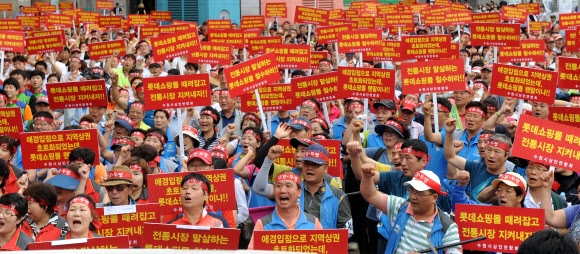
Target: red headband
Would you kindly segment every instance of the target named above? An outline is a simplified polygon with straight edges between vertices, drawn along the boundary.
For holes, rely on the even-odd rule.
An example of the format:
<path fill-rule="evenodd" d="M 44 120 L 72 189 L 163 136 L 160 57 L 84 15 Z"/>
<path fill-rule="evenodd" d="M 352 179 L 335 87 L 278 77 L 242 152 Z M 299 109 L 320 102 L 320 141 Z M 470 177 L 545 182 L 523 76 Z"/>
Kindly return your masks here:
<path fill-rule="evenodd" d="M 347 109 L 349 110 L 358 109 L 356 108 L 360 109 L 364 109 L 364 105 L 357 103 L 353 103 L 349 104 L 349 105 Z"/>
<path fill-rule="evenodd" d="M 203 181 L 196 179 L 192 177 L 193 178 L 187 179 L 189 180 L 185 183 L 191 184 L 195 184 L 200 186 L 204 192 L 208 192 L 208 188 L 207 184 Z"/>
<path fill-rule="evenodd" d="M 158 138 L 163 145 L 165 145 L 166 141 L 164 137 L 159 133 L 155 132 L 151 132 L 147 134 L 147 137 L 152 136 Z"/>
<path fill-rule="evenodd" d="M 489 133 L 485 134 L 480 134 L 479 138 L 482 139 L 486 139 L 490 138 L 493 134 L 492 133 Z"/>
<path fill-rule="evenodd" d="M 496 140 L 489 140 L 488 142 L 488 146 L 501 149 L 502 150 L 506 151 L 506 152 L 510 150 L 510 146 L 507 144 L 503 142 Z"/>
<path fill-rule="evenodd" d="M 78 58 L 74 57 L 70 59 L 71 61 L 79 63 L 82 61 Z"/>
<path fill-rule="evenodd" d="M 82 121 L 79 123 L 79 127 L 80 126 L 90 127 L 91 123 L 88 121 Z"/>
<path fill-rule="evenodd" d="M 199 114 L 202 115 L 208 115 L 212 117 L 215 121 L 218 121 L 218 119 L 217 115 L 212 112 L 213 111 L 208 110 L 204 110 Z"/>
<path fill-rule="evenodd" d="M 398 142 L 396 143 L 395 144 L 393 148 L 395 150 L 399 150 L 400 152 L 403 142 Z"/>
<path fill-rule="evenodd" d="M 219 96 L 228 96 L 230 95 L 229 90 L 224 89 L 222 90 L 215 90 L 214 92 Z"/>
<path fill-rule="evenodd" d="M 16 216 L 20 217 L 20 214 L 18 213 L 14 204 L 7 206 L 9 205 L 6 205 L 2 204 L 1 206 L 0 204 L 0 208 L 6 209 L 10 210 L 14 212 Z"/>
<path fill-rule="evenodd" d="M 75 179 L 80 180 L 80 176 L 75 172 L 72 170 L 68 168 L 61 168 L 58 170 L 58 174 L 65 175 L 71 177 Z"/>
<path fill-rule="evenodd" d="M 438 103 L 437 104 L 437 108 L 445 112 L 446 113 L 450 113 L 450 109 L 445 106 L 445 105 Z"/>
<path fill-rule="evenodd" d="M 428 176 L 420 171 L 417 171 L 414 176 L 414 180 L 415 179 L 422 182 L 438 193 L 444 196 L 448 193 L 442 191 L 441 188 L 441 184 L 432 179 Z"/>
<path fill-rule="evenodd" d="M 142 169 L 140 165 L 141 164 L 134 163 L 130 165 L 129 168 L 132 171 L 141 171 Z"/>
<path fill-rule="evenodd" d="M 298 184 L 299 187 L 302 183 L 302 182 L 299 176 L 292 172 L 283 172 L 285 173 L 278 174 L 276 178 L 276 182 L 278 182 L 284 180 L 289 180 L 294 182 Z"/>
<path fill-rule="evenodd" d="M 136 88 L 136 92 L 139 93 L 144 91 L 144 86 L 142 85 L 143 86 L 139 86 Z"/>
<path fill-rule="evenodd" d="M 496 107 L 494 106 L 487 106 L 488 113 L 489 112 L 495 112 L 496 111 Z"/>
<path fill-rule="evenodd" d="M 297 119 L 293 119 L 290 123 L 290 125 L 297 124 L 305 126 L 308 130 L 312 130 L 312 129 L 311 125 L 307 122 L 303 120 Z"/>
<path fill-rule="evenodd" d="M 570 96 L 570 100 L 580 100 L 580 96 Z"/>
<path fill-rule="evenodd" d="M 329 159 L 329 158 L 325 153 L 317 151 L 307 151 L 304 156 L 305 157 L 312 157 L 321 159 L 327 163 L 328 163 Z"/>
<path fill-rule="evenodd" d="M 418 157 L 421 158 L 425 157 L 425 158 L 429 159 L 428 154 L 424 152 L 413 149 L 411 146 L 409 146 L 401 150 L 401 154 L 410 154 Z"/>
<path fill-rule="evenodd" d="M 503 181 L 506 180 L 516 184 L 525 192 L 526 190 L 525 184 L 522 180 L 515 176 L 510 174 L 502 174 L 499 179 Z"/>
<path fill-rule="evenodd" d="M 244 116 L 244 120 L 250 120 L 256 122 L 254 123 L 260 124 L 260 119 L 253 114 L 249 113 Z"/>
<path fill-rule="evenodd" d="M 130 75 L 129 76 L 133 78 L 136 77 L 140 77 L 141 75 L 141 73 L 139 72 L 132 72 L 128 74 Z"/>
<path fill-rule="evenodd" d="M 138 108 L 142 110 L 144 110 L 144 105 L 140 103 L 132 103 L 131 106 L 131 108 Z"/>
<path fill-rule="evenodd" d="M 113 170 L 107 173 L 107 181 L 111 180 L 120 179 L 131 179 L 132 182 L 132 173 L 130 172 L 119 170 Z"/>
<path fill-rule="evenodd" d="M 320 60 L 319 65 L 321 64 L 330 65 L 330 62 L 325 61 L 321 61 Z"/>
<path fill-rule="evenodd" d="M 325 120 L 324 120 L 320 118 L 315 118 L 310 121 L 312 122 L 316 122 L 321 124 L 325 129 L 329 129 L 329 127 Z"/>
<path fill-rule="evenodd" d="M 91 202 L 87 198 L 83 197 L 76 197 L 71 200 L 70 205 L 71 205 L 75 203 L 79 203 L 87 205 L 92 211 L 94 208 Z"/>
<path fill-rule="evenodd" d="M 404 132 L 403 126 L 396 122 L 392 120 L 388 120 L 385 124 L 386 125 L 393 126 L 400 130 L 402 134 L 403 131 Z"/>
<path fill-rule="evenodd" d="M 4 94 L 0 94 L 0 99 L 5 100 L 3 101 L 8 101 L 8 99 Z"/>
<path fill-rule="evenodd" d="M 485 118 L 485 114 L 483 110 L 482 111 L 479 107 L 473 106 L 468 108 L 467 107 L 466 113 L 470 112 L 475 113 L 476 113 L 482 116 L 482 118 Z"/>
<path fill-rule="evenodd" d="M 131 136 L 132 137 L 142 137 L 140 138 L 145 139 L 145 135 L 142 133 L 138 131 L 136 131 L 132 133 Z"/>
<path fill-rule="evenodd" d="M 316 103 L 310 100 L 307 100 L 303 102 L 302 105 L 304 105 L 308 106 L 313 107 L 315 111 L 319 111 L 319 107 L 316 104 Z"/>
<path fill-rule="evenodd" d="M 192 132 L 196 135 L 198 135 L 198 130 L 191 126 L 187 125 L 182 127 L 182 131 L 188 131 Z"/>
<path fill-rule="evenodd" d="M 218 145 L 217 145 L 213 147 L 210 152 L 211 152 L 211 156 L 214 157 L 220 158 L 226 160 L 227 160 L 228 154 L 228 153 L 225 147 Z"/>
<path fill-rule="evenodd" d="M 117 145 L 129 145 L 133 147 L 135 147 L 135 142 L 127 138 L 113 138 L 111 143 L 111 147 Z"/>
<path fill-rule="evenodd" d="M 243 135 L 247 134 L 251 135 L 256 138 L 259 142 L 262 140 L 261 136 L 259 135 L 260 134 L 255 132 L 251 129 L 246 130 L 243 134 L 245 134 Z"/>
<path fill-rule="evenodd" d="M 43 121 L 44 121 L 48 123 L 52 123 L 53 121 L 54 120 L 48 117 L 47 117 L 38 116 L 34 118 L 35 122 L 36 120 Z"/>
<path fill-rule="evenodd" d="M 158 163 L 159 164 L 161 160 L 162 159 L 158 156 L 154 158 L 154 160 L 147 162 L 149 168 L 152 168 L 157 167 Z"/>
<path fill-rule="evenodd" d="M 0 143 L 0 147 L 4 148 L 10 151 L 13 155 L 17 152 L 17 148 L 15 147 L 11 150 L 9 149 L 8 144 L 9 143 L 2 143 L 1 145 Z"/>
<path fill-rule="evenodd" d="M 37 203 L 41 205 L 48 206 L 48 205 L 45 200 L 41 199 L 39 200 L 37 200 L 30 196 L 26 196 L 26 199 L 27 201 Z"/>
<path fill-rule="evenodd" d="M 327 138 L 323 135 L 316 135 L 312 138 L 319 140 L 326 140 Z"/>

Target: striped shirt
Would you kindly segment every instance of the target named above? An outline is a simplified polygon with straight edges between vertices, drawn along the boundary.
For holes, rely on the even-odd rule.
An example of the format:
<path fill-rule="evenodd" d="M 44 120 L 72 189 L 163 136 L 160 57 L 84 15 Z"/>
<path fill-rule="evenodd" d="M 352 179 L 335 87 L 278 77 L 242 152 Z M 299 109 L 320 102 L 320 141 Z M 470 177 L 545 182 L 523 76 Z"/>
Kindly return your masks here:
<path fill-rule="evenodd" d="M 396 248 L 395 253 L 402 253 L 417 252 L 417 251 L 430 248 L 427 234 L 430 233 L 433 225 L 432 221 L 435 217 L 435 213 L 430 221 L 420 220 L 415 220 L 410 205 L 406 212 L 410 214 L 409 218 L 405 226 L 400 242 Z M 395 222 L 397 214 L 402 206 L 405 204 L 406 200 L 402 198 L 390 195 L 387 195 L 385 210 L 383 211 L 390 219 L 392 228 Z M 443 238 L 442 244 L 445 245 L 460 242 L 457 224 L 453 223 L 447 230 Z M 460 245 L 455 247 L 444 249 L 445 253 L 462 253 Z"/>

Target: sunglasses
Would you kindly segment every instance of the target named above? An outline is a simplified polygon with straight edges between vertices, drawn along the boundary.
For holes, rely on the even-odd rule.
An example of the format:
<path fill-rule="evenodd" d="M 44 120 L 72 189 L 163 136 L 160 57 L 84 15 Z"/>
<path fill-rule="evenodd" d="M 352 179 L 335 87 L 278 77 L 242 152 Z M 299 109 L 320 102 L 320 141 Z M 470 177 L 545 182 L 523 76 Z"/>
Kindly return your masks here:
<path fill-rule="evenodd" d="M 114 190 L 114 188 L 117 192 L 121 192 L 125 190 L 128 186 L 126 185 L 118 185 L 114 186 L 107 186 L 105 187 L 108 192 L 110 192 Z"/>

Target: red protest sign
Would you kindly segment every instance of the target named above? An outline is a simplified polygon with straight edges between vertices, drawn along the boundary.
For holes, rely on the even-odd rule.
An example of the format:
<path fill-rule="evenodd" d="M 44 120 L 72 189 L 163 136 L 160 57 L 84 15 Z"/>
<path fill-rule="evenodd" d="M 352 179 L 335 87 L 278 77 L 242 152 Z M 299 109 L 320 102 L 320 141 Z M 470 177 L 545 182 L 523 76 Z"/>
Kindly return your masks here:
<path fill-rule="evenodd" d="M 56 167 L 69 164 L 69 154 L 73 149 L 78 147 L 89 148 L 98 155 L 99 150 L 96 129 L 85 129 L 83 130 L 66 130 L 39 132 L 24 132 L 20 133 L 20 140 L 22 149 L 28 153 L 28 156 L 23 156 L 23 162 L 24 168 L 30 169 L 39 168 Z M 96 159 L 94 165 L 98 165 L 99 161 Z"/>
<path fill-rule="evenodd" d="M 312 8 L 301 6 L 296 6 L 295 13 L 294 22 L 302 24 L 323 25 L 328 25 L 329 11 L 327 10 Z"/>
<path fill-rule="evenodd" d="M 287 16 L 287 10 L 286 3 L 266 3 L 265 10 L 265 17 L 270 18 L 286 18 Z"/>
<path fill-rule="evenodd" d="M 119 214 L 107 214 L 104 212 L 104 208 L 97 208 L 97 213 L 99 216 L 102 226 L 95 232 L 104 237 L 109 237 L 125 235 L 129 237 L 129 244 L 131 248 L 139 247 L 143 247 L 142 242 L 143 228 L 145 222 L 154 223 L 161 221 L 159 210 L 159 204 L 149 203 L 151 204 L 137 204 L 135 207 L 135 212 Z"/>
<path fill-rule="evenodd" d="M 149 202 L 159 203 L 159 210 L 162 215 L 175 214 L 183 213 L 183 209 L 180 196 L 182 178 L 192 172 L 180 172 L 178 173 L 172 173 L 150 174 L 147 176 L 149 196 Z M 208 211 L 218 211 L 237 210 L 236 205 L 234 183 L 234 176 L 233 169 L 221 170 L 196 171 L 196 173 L 203 174 L 211 183 L 211 193 L 208 198 L 206 205 Z"/>
<path fill-rule="evenodd" d="M 109 41 L 92 43 L 88 44 L 91 59 L 105 59 L 111 57 L 114 51 L 118 51 L 120 55 L 125 55 L 126 50 L 124 40 L 115 40 L 113 41 Z"/>
<path fill-rule="evenodd" d="M 339 78 L 337 72 L 331 72 L 327 73 L 308 76 L 297 78 L 293 78 L 291 81 L 293 89 L 294 94 L 293 98 L 299 101 L 302 101 L 308 98 L 313 98 L 313 97 L 322 102 L 335 100 L 339 98 L 337 96 L 339 84 Z"/>
<path fill-rule="evenodd" d="M 87 81 L 58 83 L 52 84 L 48 86 L 47 93 L 51 109 L 60 109 L 81 108 L 102 106 L 106 107 L 108 104 L 105 82 L 104 80 L 85 80 Z"/>
<path fill-rule="evenodd" d="M 39 12 L 44 13 L 56 13 L 57 9 L 56 5 L 44 5 L 38 7 L 39 11 Z"/>
<path fill-rule="evenodd" d="M 355 97 L 368 98 L 395 98 L 395 71 L 393 70 L 373 68 L 365 68 L 347 67 L 339 66 L 338 70 L 339 74 L 339 82 L 338 97 L 341 98 Z"/>
<path fill-rule="evenodd" d="M 238 248 L 240 229 L 220 228 L 194 228 L 181 225 L 155 224 L 153 223 L 145 223 L 143 235 L 144 249 L 179 249 L 202 250 L 237 250 Z"/>
<path fill-rule="evenodd" d="M 17 19 L 0 19 L 0 31 L 11 30 L 15 31 L 19 31 L 23 30 L 22 21 Z"/>
<path fill-rule="evenodd" d="M 74 9 L 74 2 L 59 2 L 58 5 L 58 9 L 62 11 L 66 10 L 70 10 Z"/>
<path fill-rule="evenodd" d="M 520 47 L 503 47 L 499 50 L 498 55 L 498 61 L 501 62 L 533 62 L 531 61 L 540 62 L 545 61 L 545 40 L 522 40 Z"/>
<path fill-rule="evenodd" d="M 208 30 L 208 41 L 213 42 L 222 43 L 231 45 L 235 49 L 240 49 L 244 48 L 244 30 L 237 30 L 227 29 L 225 30 Z"/>
<path fill-rule="evenodd" d="M 338 48 L 339 52 L 344 53 L 352 53 L 373 51 L 377 52 L 382 50 L 382 30 L 372 30 L 352 31 L 338 32 Z"/>
<path fill-rule="evenodd" d="M 99 19 L 100 13 L 96 12 L 78 12 L 76 16 L 77 18 L 77 20 L 81 20 L 86 24 L 99 24 Z"/>
<path fill-rule="evenodd" d="M 231 20 L 227 20 L 223 19 L 225 20 L 207 20 L 207 26 L 208 30 L 214 30 L 227 29 L 231 29 Z"/>
<path fill-rule="evenodd" d="M 456 10 L 444 13 L 445 22 L 442 24 L 447 26 L 454 25 L 459 25 L 468 24 L 472 23 L 471 11 L 465 10 Z"/>
<path fill-rule="evenodd" d="M 359 15 L 359 10 L 357 9 L 348 9 L 350 10 L 345 10 L 345 18 L 350 19 L 359 17 L 360 13 Z"/>
<path fill-rule="evenodd" d="M 340 9 L 334 9 L 329 11 L 329 19 L 344 19 L 345 17 L 345 11 L 344 11 Z"/>
<path fill-rule="evenodd" d="M 208 74 L 191 74 L 189 75 L 172 76 L 149 78 L 144 78 L 143 81 L 146 108 L 150 110 L 169 108 L 179 108 L 197 106 L 211 105 L 211 90 Z"/>
<path fill-rule="evenodd" d="M 111 10 L 115 8 L 115 4 L 113 1 L 103 0 L 97 0 L 96 3 L 96 9 L 99 10 Z"/>
<path fill-rule="evenodd" d="M 556 90 L 556 72 L 528 68 L 510 65 L 498 64 L 493 64 L 493 73 L 490 86 L 490 93 L 496 95 L 512 97 L 540 102 L 544 102 L 552 105 L 554 101 Z"/>
<path fill-rule="evenodd" d="M 520 24 L 494 23 L 473 23 L 470 25 L 472 34 L 471 37 L 471 44 L 477 46 L 504 46 L 519 47 L 520 43 Z"/>
<path fill-rule="evenodd" d="M 40 16 L 18 16 L 17 19 L 20 20 L 23 28 L 31 30 L 31 29 L 40 28 Z"/>
<path fill-rule="evenodd" d="M 132 26 L 147 26 L 151 23 L 151 19 L 150 15 L 128 15 L 128 24 L 130 24 Z"/>
<path fill-rule="evenodd" d="M 50 5 L 50 2 L 35 2 L 33 6 L 36 7 L 45 6 Z"/>
<path fill-rule="evenodd" d="M 150 14 L 151 18 L 150 16 L 151 21 L 159 22 L 160 21 L 171 21 L 172 19 L 172 15 L 171 11 L 151 11 Z"/>
<path fill-rule="evenodd" d="M 22 123 L 22 113 L 20 107 L 13 108 L 9 108 L 3 107 L 5 108 L 0 108 L 0 136 L 6 135 L 11 137 L 15 139 L 20 139 L 19 133 L 24 132 L 23 125 L 21 124 L 13 124 L 16 123 Z"/>
<path fill-rule="evenodd" d="M 326 229 L 324 230 L 268 230 L 264 231 L 258 230 L 254 231 L 254 250 L 269 250 L 312 253 L 337 253 L 348 254 L 348 229 Z"/>
<path fill-rule="evenodd" d="M 151 38 L 156 36 L 160 34 L 160 27 L 158 26 L 142 26 L 140 30 L 140 38 L 142 39 Z"/>
<path fill-rule="evenodd" d="M 310 45 L 288 44 L 277 45 L 273 44 L 267 44 L 264 46 L 264 50 L 266 53 L 271 52 L 275 52 L 279 68 L 290 69 L 309 69 L 310 65 Z"/>
<path fill-rule="evenodd" d="M 316 70 L 319 69 L 319 61 L 322 59 L 327 58 L 328 60 L 329 56 L 327 51 L 311 51 L 310 56 L 310 69 Z"/>
<path fill-rule="evenodd" d="M 56 14 L 49 14 L 45 16 L 45 25 L 48 27 L 71 28 L 73 27 L 73 23 L 72 16 Z"/>
<path fill-rule="evenodd" d="M 501 9 L 501 17 L 503 21 L 508 21 L 518 23 L 525 23 L 528 17 L 528 11 L 517 7 L 509 6 L 503 6 Z"/>
<path fill-rule="evenodd" d="M 573 52 L 580 51 L 580 26 L 577 26 L 575 32 L 574 30 L 570 30 L 567 32 L 565 34 L 566 50 L 569 52 Z"/>
<path fill-rule="evenodd" d="M 169 34 L 151 38 L 150 42 L 152 46 L 152 50 L 155 56 L 155 61 L 167 60 L 183 55 L 187 54 L 190 52 L 201 51 L 201 49 L 198 36 L 197 29 L 193 28 L 187 28 L 189 30 L 178 33 Z"/>
<path fill-rule="evenodd" d="M 407 12 L 400 13 L 402 12 L 395 14 L 386 16 L 386 20 L 385 28 L 389 28 L 389 29 L 401 27 L 414 27 L 414 24 L 413 13 Z"/>
<path fill-rule="evenodd" d="M 64 31 L 62 30 L 49 30 L 47 31 L 33 31 L 29 32 L 29 37 L 40 37 L 53 35 L 57 35 L 62 37 L 62 38 L 66 37 L 64 35 Z"/>
<path fill-rule="evenodd" d="M 375 17 L 364 17 L 356 16 L 358 17 L 349 18 L 352 20 L 358 23 L 358 29 L 375 29 L 376 25 L 375 24 Z M 384 27 L 384 23 L 380 25 L 380 26 Z M 382 18 L 383 22 L 387 22 L 383 19 Z"/>
<path fill-rule="evenodd" d="M 289 84 L 270 84 L 258 88 L 260 95 L 260 100 L 264 111 L 296 110 L 296 103 L 293 98 L 294 94 L 292 90 L 292 86 Z M 259 110 L 255 93 L 248 93 L 241 95 L 241 99 L 242 105 L 241 104 L 242 111 L 247 112 L 256 112 Z"/>
<path fill-rule="evenodd" d="M 100 16 L 99 15 L 98 20 L 99 27 L 108 28 L 112 29 L 113 28 L 122 28 L 121 16 Z"/>
<path fill-rule="evenodd" d="M 258 15 L 256 16 L 242 16 L 241 23 L 240 21 L 240 26 L 242 30 L 251 29 L 263 29 L 266 27 L 265 20 L 264 16 Z"/>
<path fill-rule="evenodd" d="M 549 22 L 529 22 L 529 26 L 530 33 L 537 32 L 539 33 L 547 29 L 550 29 L 551 25 L 551 23 Z"/>
<path fill-rule="evenodd" d="M 73 19 L 78 20 L 79 20 L 78 16 L 82 11 L 82 9 L 80 8 L 73 8 L 75 9 L 62 10 L 61 9 L 60 14 L 67 15 L 73 17 Z M 85 23 L 84 21 L 83 23 Z"/>
<path fill-rule="evenodd" d="M 540 3 L 522 3 L 520 4 L 516 4 L 516 8 L 521 9 L 527 10 L 528 14 L 531 15 L 540 15 Z"/>
<path fill-rule="evenodd" d="M 261 86 L 279 81 L 280 77 L 277 65 L 278 65 L 275 53 L 266 53 L 266 54 L 224 69 L 224 73 L 229 89 L 229 93 L 232 98 L 248 92 Z"/>
<path fill-rule="evenodd" d="M 576 58 L 558 57 L 558 87 L 562 89 L 567 88 L 574 89 L 578 89 L 580 86 L 580 59 Z"/>
<path fill-rule="evenodd" d="M 37 7 L 34 7 L 24 6 L 22 12 L 22 14 L 29 15 L 38 15 L 39 13 L 39 11 Z M 46 3 L 49 4 L 51 3 Z M 37 3 L 36 1 L 35 3 Z"/>
<path fill-rule="evenodd" d="M 519 119 L 517 133 L 512 150 L 512 155 L 521 158 L 539 162 L 567 170 L 580 171 L 575 165 L 580 164 L 580 152 L 577 148 L 580 141 L 580 129 L 572 128 L 566 124 L 549 121 L 526 115 L 522 115 Z"/>
<path fill-rule="evenodd" d="M 1 3 L 0 6 L 0 11 L 5 11 L 7 12 L 12 11 L 12 4 L 10 3 Z"/>
<path fill-rule="evenodd" d="M 331 26 L 343 25 L 348 24 L 352 25 L 352 30 L 358 30 L 358 22 L 356 21 L 349 20 L 333 19 L 329 19 L 328 25 Z"/>
<path fill-rule="evenodd" d="M 129 242 L 129 236 L 115 236 L 113 237 L 108 237 L 90 238 L 71 240 L 63 240 L 44 242 L 33 242 L 28 244 L 28 250 L 63 250 L 78 249 L 76 250 L 85 249 L 127 249 L 130 247 Z"/>
<path fill-rule="evenodd" d="M 53 52 L 59 52 L 63 50 L 63 40 L 62 35 L 52 35 L 32 38 L 32 37 L 25 39 L 26 43 L 25 42 L 28 54 L 41 54 Z"/>
<path fill-rule="evenodd" d="M 493 209 L 484 209 L 484 206 L 478 205 L 474 205 L 456 204 L 456 223 L 459 229 L 461 242 L 462 241 L 482 236 L 487 236 L 486 240 L 461 245 L 463 249 L 472 250 L 479 250 L 489 252 L 494 252 L 515 253 L 521 243 L 535 232 L 544 229 L 544 209 L 539 209 L 519 208 L 500 206 L 494 206 Z"/>
<path fill-rule="evenodd" d="M 163 26 L 159 26 L 160 30 L 160 33 L 164 34 L 180 32 L 185 31 L 191 28 L 189 25 L 190 24 L 179 24 L 175 25 L 171 25 Z"/>
<path fill-rule="evenodd" d="M 500 23 L 501 21 L 500 13 L 498 12 L 491 12 L 489 13 L 473 13 L 472 16 L 472 21 L 476 23 Z"/>
<path fill-rule="evenodd" d="M 7 51 L 20 52 L 20 53 L 24 52 L 24 45 L 25 33 L 23 32 L 19 32 L 7 31 L 0 34 L 0 50 L 3 51 Z"/>
<path fill-rule="evenodd" d="M 261 30 L 257 29 L 252 29 L 250 30 L 244 30 L 243 33 L 244 43 L 244 47 L 248 47 L 249 43 L 249 39 L 252 38 L 260 37 L 261 35 Z"/>
<path fill-rule="evenodd" d="M 270 46 L 274 45 L 278 46 L 282 46 L 282 44 L 283 40 L 281 36 L 260 36 L 262 37 L 258 37 L 248 38 L 248 46 L 249 44 L 248 50 L 250 54 L 263 54 L 267 51 L 265 51 L 265 46 Z"/>
<path fill-rule="evenodd" d="M 364 52 L 363 55 L 363 59 L 371 59 L 374 61 L 402 61 L 406 59 L 402 57 L 403 55 L 402 41 L 396 41 L 390 40 L 386 41 L 382 40 L 382 50 L 378 51 Z"/>
<path fill-rule="evenodd" d="M 550 106 L 549 111 L 548 120 L 554 122 L 563 124 L 577 128 L 580 128 L 580 108 L 574 107 L 556 107 Z"/>
<path fill-rule="evenodd" d="M 423 62 L 405 63 L 401 64 L 402 89 L 405 94 L 450 91 L 454 91 L 465 90 L 464 63 L 463 59 L 458 59 L 454 60 L 443 60 Z"/>
<path fill-rule="evenodd" d="M 438 13 L 430 14 L 429 10 L 425 10 L 421 12 L 421 16 L 425 25 L 428 26 L 441 26 L 445 23 L 446 17 L 445 18 L 445 13 Z"/>
<path fill-rule="evenodd" d="M 560 29 L 569 30 L 574 30 L 576 26 L 580 26 L 580 13 L 563 13 L 559 15 L 559 23 Z"/>
<path fill-rule="evenodd" d="M 188 52 L 188 61 L 196 63 L 205 63 L 213 65 L 217 64 L 222 65 L 230 65 L 232 60 L 231 58 L 232 52 L 232 48 L 230 44 L 211 42 L 201 41 L 201 51 Z"/>
<path fill-rule="evenodd" d="M 326 148 L 330 155 L 327 173 L 332 176 L 337 177 L 343 178 L 342 162 L 340 158 L 340 140 L 318 140 L 319 143 Z M 295 166 L 294 154 L 296 149 L 290 145 L 290 139 L 282 139 L 276 144 L 282 146 L 284 151 L 281 156 L 277 159 L 275 161 L 276 164 L 283 165 L 294 168 Z"/>
<path fill-rule="evenodd" d="M 452 57 L 452 55 L 458 53 L 451 50 L 451 35 L 427 35 L 425 36 L 403 36 L 401 42 L 401 47 L 406 50 L 402 50 L 401 55 L 402 58 L 407 60 L 412 59 L 447 59 Z"/>

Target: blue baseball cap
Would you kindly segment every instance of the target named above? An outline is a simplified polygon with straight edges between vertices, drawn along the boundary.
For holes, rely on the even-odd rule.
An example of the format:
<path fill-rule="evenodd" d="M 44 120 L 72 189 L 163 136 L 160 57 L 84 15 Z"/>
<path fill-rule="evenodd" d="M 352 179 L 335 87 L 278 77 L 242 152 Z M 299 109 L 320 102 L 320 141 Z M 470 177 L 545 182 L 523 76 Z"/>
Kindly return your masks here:
<path fill-rule="evenodd" d="M 126 129 L 130 131 L 132 131 L 134 123 L 131 119 L 126 116 L 121 116 L 117 119 L 116 119 L 114 123 L 117 124 L 119 124 Z"/>
<path fill-rule="evenodd" d="M 80 181 L 80 177 L 77 173 L 70 169 L 66 168 L 62 168 L 58 170 L 58 174 L 47 181 L 47 183 L 52 185 L 56 187 L 58 187 L 69 190 L 76 190 L 78 186 Z"/>
<path fill-rule="evenodd" d="M 321 165 L 328 164 L 330 155 L 325 147 L 319 144 L 311 144 L 307 149 L 305 155 L 302 159 L 303 163 L 305 161 L 313 162 L 313 163 Z"/>
<path fill-rule="evenodd" d="M 291 120 L 289 124 L 290 127 L 294 129 L 301 130 L 305 129 L 312 130 L 311 121 L 304 117 L 298 117 L 296 118 Z"/>

